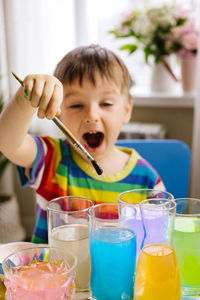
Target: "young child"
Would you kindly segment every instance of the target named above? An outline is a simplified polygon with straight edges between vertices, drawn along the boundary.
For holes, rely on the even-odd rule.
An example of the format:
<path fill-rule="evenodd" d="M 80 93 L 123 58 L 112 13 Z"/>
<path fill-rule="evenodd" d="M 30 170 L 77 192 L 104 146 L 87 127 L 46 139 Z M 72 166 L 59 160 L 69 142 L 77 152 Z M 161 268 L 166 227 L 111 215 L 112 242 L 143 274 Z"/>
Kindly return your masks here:
<path fill-rule="evenodd" d="M 157 172 L 133 149 L 124 149 L 114 146 L 123 123 L 127 123 L 131 116 L 133 102 L 129 92 L 130 80 L 128 71 L 122 60 L 110 50 L 96 45 L 77 48 L 69 53 L 60 61 L 55 70 L 54 76 L 46 75 L 28 75 L 23 82 L 23 87 L 20 87 L 0 117 L 0 151 L 18 166 L 21 181 L 24 186 L 32 186 L 37 192 L 37 219 L 32 242 L 44 243 L 48 241 L 47 228 L 47 220 L 46 209 L 48 201 L 59 196 L 71 195 L 88 197 L 97 203 L 104 202 L 117 202 L 117 195 L 124 191 L 137 188 L 153 188 L 163 190 L 164 186 Z M 60 119 L 72 133 L 100 165 L 103 169 L 103 180 L 98 176 L 92 166 L 78 155 L 65 139 L 57 139 L 45 136 L 30 136 L 28 132 L 33 116 L 36 111 L 39 118 L 46 118 L 50 120 L 57 115 Z M 24 95 L 25 90 L 28 95 L 28 99 Z"/>

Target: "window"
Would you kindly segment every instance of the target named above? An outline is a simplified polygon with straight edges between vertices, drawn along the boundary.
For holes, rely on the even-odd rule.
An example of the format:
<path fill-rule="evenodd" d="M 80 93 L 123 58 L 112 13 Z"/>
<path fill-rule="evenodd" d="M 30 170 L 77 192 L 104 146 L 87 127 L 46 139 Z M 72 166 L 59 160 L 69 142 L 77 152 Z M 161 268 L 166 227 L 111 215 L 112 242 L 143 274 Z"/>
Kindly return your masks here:
<path fill-rule="evenodd" d="M 114 51 L 123 59 L 126 64 L 133 79 L 139 87 L 149 86 L 150 82 L 149 81 L 152 68 L 144 63 L 144 55 L 142 51 L 136 51 L 133 55 L 129 55 L 126 51 L 120 51 L 119 47 L 124 44 L 124 40 L 116 39 L 110 34 L 108 32 L 113 29 L 123 16 L 125 14 L 133 8 L 140 8 L 146 5 L 165 3 L 182 3 L 185 8 L 193 10 L 197 12 L 197 8 L 198 0 L 184 0 L 184 4 L 182 0 L 139 0 L 94 0 L 76 0 L 76 11 L 78 11 L 82 18 L 76 18 L 76 25 L 79 30 L 77 30 L 77 45 L 84 45 L 92 43 L 97 43 Z M 179 69 L 176 64 L 176 57 L 172 58 L 172 62 L 175 66 L 175 72 L 179 72 Z"/>

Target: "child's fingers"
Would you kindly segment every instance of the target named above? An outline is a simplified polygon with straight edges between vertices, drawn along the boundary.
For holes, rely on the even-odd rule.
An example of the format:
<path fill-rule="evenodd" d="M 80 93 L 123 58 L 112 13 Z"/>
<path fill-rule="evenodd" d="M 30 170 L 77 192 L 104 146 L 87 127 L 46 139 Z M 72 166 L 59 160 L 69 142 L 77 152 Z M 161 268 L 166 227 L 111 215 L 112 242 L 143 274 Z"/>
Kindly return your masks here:
<path fill-rule="evenodd" d="M 31 100 L 33 85 L 34 87 L 34 81 L 33 77 L 29 76 L 28 76 L 24 79 L 23 83 L 24 93 L 24 95 L 27 100 Z"/>
<path fill-rule="evenodd" d="M 49 102 L 52 97 L 52 95 L 54 91 L 54 83 L 50 82 L 45 82 L 42 95 L 40 99 L 38 113 L 38 117 L 43 118 L 45 117 L 46 113 L 49 103 Z"/>
<path fill-rule="evenodd" d="M 38 108 L 38 117 L 42 118 L 46 117 L 51 120 L 55 115 L 60 113 L 60 106 L 63 99 L 63 87 L 61 83 L 58 79 L 53 76 L 47 75 L 41 75 L 38 74 L 34 75 L 28 75 L 24 80 L 23 84 L 24 90 L 28 95 L 28 99 L 33 107 Z"/>
<path fill-rule="evenodd" d="M 59 117 L 61 113 L 61 108 L 59 108 L 56 114 L 57 117 Z"/>
<path fill-rule="evenodd" d="M 56 114 L 60 114 L 60 106 L 62 102 L 63 98 L 63 89 L 61 84 L 56 84 L 54 88 L 54 91 L 52 97 L 50 101 L 46 112 L 46 116 L 48 119 L 52 119 Z"/>
<path fill-rule="evenodd" d="M 44 85 L 44 81 L 43 80 L 39 80 L 35 79 L 34 81 L 34 85 L 32 91 L 32 93 L 30 101 L 32 106 L 36 108 L 37 107 L 39 106 L 40 100 L 42 96 L 43 92 Z"/>

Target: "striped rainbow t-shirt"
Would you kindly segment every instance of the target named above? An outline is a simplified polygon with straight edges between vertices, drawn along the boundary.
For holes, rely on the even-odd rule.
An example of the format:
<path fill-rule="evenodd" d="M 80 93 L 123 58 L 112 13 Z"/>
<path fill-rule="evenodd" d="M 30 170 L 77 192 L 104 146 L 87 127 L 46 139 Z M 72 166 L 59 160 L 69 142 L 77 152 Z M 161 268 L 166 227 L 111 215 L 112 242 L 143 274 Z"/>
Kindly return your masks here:
<path fill-rule="evenodd" d="M 102 179 L 98 176 L 92 166 L 82 159 L 72 147 L 70 147 L 67 141 L 46 136 L 42 137 L 38 137 L 34 136 L 38 150 L 36 159 L 33 167 L 31 170 L 18 167 L 20 179 L 23 186 L 30 186 L 36 190 L 37 210 L 36 223 L 33 236 L 32 241 L 36 243 L 44 243 L 48 241 L 47 218 L 46 210 L 48 201 L 58 197 L 67 195 L 82 196 L 92 199 L 95 203 L 108 202 L 117 202 L 117 195 L 124 191 L 133 189 L 152 188 L 160 190 L 166 190 L 158 174 L 149 163 L 138 154 L 135 150 L 126 148 L 120 148 L 120 150 L 130 154 L 130 158 L 124 169 L 115 175 L 104 175 Z"/>

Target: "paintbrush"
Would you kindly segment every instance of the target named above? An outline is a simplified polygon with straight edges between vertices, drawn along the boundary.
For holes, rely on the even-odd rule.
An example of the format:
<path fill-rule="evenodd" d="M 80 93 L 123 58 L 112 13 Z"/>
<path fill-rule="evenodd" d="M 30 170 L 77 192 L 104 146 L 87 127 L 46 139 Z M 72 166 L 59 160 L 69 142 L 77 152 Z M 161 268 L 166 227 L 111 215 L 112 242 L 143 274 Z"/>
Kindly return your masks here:
<path fill-rule="evenodd" d="M 94 159 L 89 153 L 83 146 L 73 135 L 60 120 L 56 117 L 55 116 L 52 120 L 62 132 L 63 132 L 67 139 L 74 147 L 77 151 L 79 154 L 79 150 L 83 155 L 83 156 L 87 158 L 92 164 L 97 174 L 100 175 L 104 172 L 103 171 L 101 167 Z M 12 74 L 23 87 L 23 82 L 13 71 Z M 26 90 L 24 92 L 25 94 L 26 99 L 28 95 Z"/>

